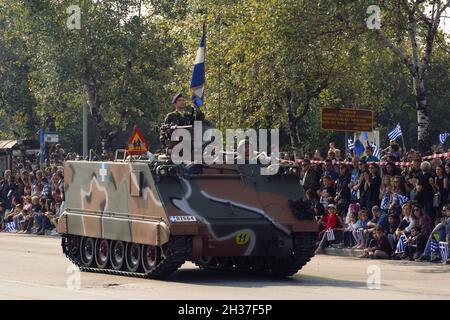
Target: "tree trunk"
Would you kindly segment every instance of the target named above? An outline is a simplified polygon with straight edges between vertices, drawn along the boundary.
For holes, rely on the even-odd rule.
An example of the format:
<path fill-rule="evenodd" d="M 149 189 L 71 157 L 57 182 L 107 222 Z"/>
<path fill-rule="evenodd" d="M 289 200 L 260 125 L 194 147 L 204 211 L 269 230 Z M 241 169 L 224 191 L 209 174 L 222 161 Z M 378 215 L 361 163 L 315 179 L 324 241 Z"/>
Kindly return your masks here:
<path fill-rule="evenodd" d="M 417 117 L 418 129 L 418 149 L 422 154 L 426 153 L 430 151 L 429 132 L 429 118 L 427 101 L 424 80 L 416 77 L 413 80 L 414 95 L 416 100 Z"/>
<path fill-rule="evenodd" d="M 286 93 L 284 104 L 286 108 L 288 120 L 288 128 L 291 144 L 292 149 L 294 153 L 295 160 L 300 159 L 303 155 L 302 144 L 301 144 L 299 132 L 297 124 L 297 118 L 293 104 L 290 98 L 290 92 Z"/>

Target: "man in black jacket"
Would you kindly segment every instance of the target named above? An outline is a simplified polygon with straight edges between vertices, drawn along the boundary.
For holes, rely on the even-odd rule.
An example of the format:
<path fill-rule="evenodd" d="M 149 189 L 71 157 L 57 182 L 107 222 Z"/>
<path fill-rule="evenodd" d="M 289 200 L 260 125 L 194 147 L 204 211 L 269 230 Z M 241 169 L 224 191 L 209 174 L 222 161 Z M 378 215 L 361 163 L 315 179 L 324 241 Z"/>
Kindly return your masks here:
<path fill-rule="evenodd" d="M 11 170 L 6 170 L 4 173 L 4 179 L 0 187 L 0 195 L 1 199 L 0 200 L 4 203 L 5 207 L 5 209 L 10 210 L 11 210 L 11 200 L 14 192 L 16 192 L 17 187 L 12 176 L 12 174 Z"/>
<path fill-rule="evenodd" d="M 311 168 L 311 164 L 309 159 L 305 159 L 302 164 L 302 175 L 300 181 L 300 183 L 303 187 L 305 192 L 310 189 L 314 190 L 316 192 L 320 187 L 319 178 L 316 172 Z"/>

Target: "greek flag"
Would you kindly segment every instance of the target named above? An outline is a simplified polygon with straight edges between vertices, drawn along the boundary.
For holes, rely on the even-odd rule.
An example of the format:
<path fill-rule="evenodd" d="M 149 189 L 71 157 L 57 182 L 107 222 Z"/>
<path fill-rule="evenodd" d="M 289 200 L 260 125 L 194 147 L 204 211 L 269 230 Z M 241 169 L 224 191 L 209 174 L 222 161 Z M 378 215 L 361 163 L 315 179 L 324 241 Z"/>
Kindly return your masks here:
<path fill-rule="evenodd" d="M 449 252 L 448 243 L 446 242 L 439 242 L 439 247 L 440 251 L 441 259 L 442 264 L 446 264 L 449 257 Z"/>
<path fill-rule="evenodd" d="M 326 229 L 326 236 L 328 241 L 334 241 L 335 239 L 334 233 L 332 229 L 328 229 L 327 231 Z"/>
<path fill-rule="evenodd" d="M 405 235 L 401 235 L 397 244 L 396 250 L 395 253 L 404 253 L 406 251 L 407 245 L 407 239 Z"/>
<path fill-rule="evenodd" d="M 388 136 L 390 140 L 395 140 L 399 137 L 402 136 L 402 132 L 400 124 L 397 124 L 397 125 L 393 130 L 388 133 Z"/>
<path fill-rule="evenodd" d="M 444 146 L 445 142 L 450 135 L 450 133 L 446 132 L 439 135 L 439 141 L 442 146 L 443 144 Z"/>
<path fill-rule="evenodd" d="M 380 158 L 381 154 L 381 151 L 379 146 L 375 144 L 372 144 L 371 142 L 370 146 L 372 147 L 373 151 L 372 153 L 374 157 Z"/>
<path fill-rule="evenodd" d="M 205 78 L 205 56 L 206 34 L 206 22 L 203 25 L 203 32 L 200 44 L 197 53 L 191 82 L 190 87 L 192 91 L 192 101 L 196 107 L 202 107 L 204 100 Z"/>
<path fill-rule="evenodd" d="M 355 149 L 355 144 L 351 138 L 349 138 L 347 144 L 348 142 L 348 150 L 351 151 Z"/>
<path fill-rule="evenodd" d="M 6 230 L 6 232 L 12 232 L 16 230 L 16 226 L 15 222 L 9 222 L 11 223 L 7 223 L 5 224 Z"/>
<path fill-rule="evenodd" d="M 381 202 L 380 209 L 384 209 L 385 210 L 389 209 L 389 208 L 391 201 L 391 194 L 389 193 L 384 195 Z"/>
<path fill-rule="evenodd" d="M 360 229 L 356 230 L 355 235 L 357 242 L 363 241 L 362 240 L 362 231 L 363 230 Z"/>
<path fill-rule="evenodd" d="M 409 201 L 409 198 L 406 196 L 400 195 L 402 194 L 397 194 L 397 196 L 398 206 L 400 207 L 405 203 Z"/>
<path fill-rule="evenodd" d="M 438 242 L 434 239 L 432 239 L 431 242 L 431 252 L 436 253 L 438 252 L 439 246 Z"/>

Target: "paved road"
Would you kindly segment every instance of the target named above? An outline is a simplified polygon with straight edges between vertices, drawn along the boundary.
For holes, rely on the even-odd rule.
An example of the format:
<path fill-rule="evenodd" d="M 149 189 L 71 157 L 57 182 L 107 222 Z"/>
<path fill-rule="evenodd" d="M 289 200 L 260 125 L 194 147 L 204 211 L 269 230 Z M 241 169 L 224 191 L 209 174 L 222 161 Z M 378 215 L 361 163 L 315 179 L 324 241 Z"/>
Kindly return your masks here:
<path fill-rule="evenodd" d="M 236 273 L 200 270 L 190 263 L 186 263 L 169 281 L 162 281 L 131 278 L 90 273 L 80 273 L 80 289 L 70 289 L 66 284 L 76 284 L 77 274 L 73 273 L 74 267 L 61 253 L 59 238 L 11 234 L 0 234 L 0 299 L 235 299 L 239 300 L 252 299 L 429 299 L 450 299 L 450 265 L 443 265 L 397 261 L 376 261 L 345 257 L 317 256 L 299 273 L 290 279 L 282 280 Z M 368 267 L 372 276 L 380 274 L 380 290 L 367 289 Z"/>

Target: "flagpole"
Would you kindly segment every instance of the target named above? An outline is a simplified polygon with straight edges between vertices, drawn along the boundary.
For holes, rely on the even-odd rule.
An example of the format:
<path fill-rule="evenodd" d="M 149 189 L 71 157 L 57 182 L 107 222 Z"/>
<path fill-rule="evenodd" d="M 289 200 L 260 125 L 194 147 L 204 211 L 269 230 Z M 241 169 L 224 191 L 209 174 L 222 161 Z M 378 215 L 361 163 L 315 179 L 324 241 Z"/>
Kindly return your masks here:
<path fill-rule="evenodd" d="M 402 141 L 404 152 L 405 156 L 407 152 L 404 140 L 403 133 L 402 131 L 402 135 L 401 138 L 402 136 Z"/>
<path fill-rule="evenodd" d="M 222 122 L 221 101 L 221 80 L 222 82 L 221 75 L 221 48 L 220 48 L 222 41 L 222 26 L 221 15 L 219 15 L 219 22 L 218 20 L 219 26 L 219 37 L 218 64 L 218 107 L 219 125 L 219 129 L 221 132 L 222 128 Z"/>

